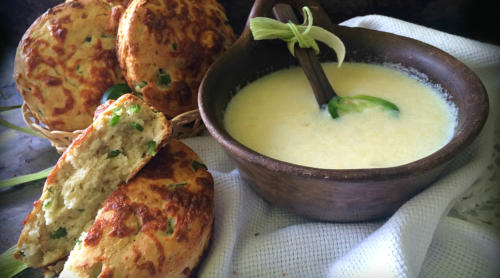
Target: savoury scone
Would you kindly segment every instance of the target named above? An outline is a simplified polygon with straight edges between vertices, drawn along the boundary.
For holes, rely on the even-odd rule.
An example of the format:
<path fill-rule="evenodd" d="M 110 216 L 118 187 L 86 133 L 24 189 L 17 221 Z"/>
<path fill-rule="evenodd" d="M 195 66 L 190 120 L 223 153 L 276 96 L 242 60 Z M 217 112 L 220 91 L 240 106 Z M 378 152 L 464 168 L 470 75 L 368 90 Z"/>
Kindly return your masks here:
<path fill-rule="evenodd" d="M 197 108 L 197 92 L 203 76 L 209 67 L 219 55 L 231 45 L 235 38 L 233 31 L 227 20 L 223 7 L 215 0 L 132 0 L 120 21 L 117 40 L 117 53 L 121 68 L 130 88 L 143 95 L 145 101 L 164 113 L 169 117 L 173 117 L 183 112 Z"/>
<path fill-rule="evenodd" d="M 127 93 L 108 106 L 82 134 L 78 136 L 63 154 L 46 180 L 40 200 L 34 203 L 33 211 L 27 216 L 14 256 L 29 266 L 38 268 L 49 265 L 67 256 L 82 232 L 90 227 L 102 203 L 120 184 L 129 180 L 148 162 L 169 136 L 169 128 L 166 118 L 137 97 Z"/>
<path fill-rule="evenodd" d="M 213 179 L 195 153 L 189 147 L 172 138 L 165 147 L 128 183 L 119 187 L 105 201 L 91 229 L 79 238 L 65 265 L 60 277 L 188 277 L 199 262 L 204 251 L 208 246 L 211 234 L 214 214 L 214 196 Z"/>
<path fill-rule="evenodd" d="M 102 0 L 80 0 L 66 2 L 50 9 L 36 20 L 26 32 L 21 40 L 17 49 L 14 65 L 14 77 L 19 91 L 35 117 L 52 129 L 67 131 L 71 131 L 85 128 L 91 124 L 93 113 L 106 89 L 113 85 L 124 81 L 115 53 L 116 36 L 119 20 L 124 10 L 122 6 L 113 7 Z"/>

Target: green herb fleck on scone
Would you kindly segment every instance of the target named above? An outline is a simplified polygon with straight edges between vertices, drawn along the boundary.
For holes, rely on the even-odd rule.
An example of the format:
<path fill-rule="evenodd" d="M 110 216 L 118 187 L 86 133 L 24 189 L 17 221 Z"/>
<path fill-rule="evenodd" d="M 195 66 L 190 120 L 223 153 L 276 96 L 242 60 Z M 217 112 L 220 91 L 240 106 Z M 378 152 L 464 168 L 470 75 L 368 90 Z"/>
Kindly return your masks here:
<path fill-rule="evenodd" d="M 113 116 L 110 118 L 109 123 L 110 126 L 115 126 L 120 120 L 121 114 L 122 116 L 123 110 L 120 108 L 115 108 L 113 111 Z"/>
<path fill-rule="evenodd" d="M 109 152 L 107 158 L 113 158 L 117 156 L 121 153 L 121 150 L 113 150 Z"/>
<path fill-rule="evenodd" d="M 157 145 L 155 141 L 152 140 L 147 143 L 147 154 L 152 155 L 156 155 L 156 147 Z"/>
<path fill-rule="evenodd" d="M 157 81 L 157 85 L 160 87 L 167 87 L 169 86 L 171 82 L 171 78 L 169 74 L 164 71 L 163 69 L 159 69 L 159 71 Z"/>
<path fill-rule="evenodd" d="M 66 236 L 67 234 L 67 232 L 65 228 L 63 227 L 61 227 L 55 231 L 51 232 L 50 234 L 50 238 L 53 239 L 58 239 Z"/>
<path fill-rule="evenodd" d="M 142 132 L 144 129 L 141 125 L 135 122 L 131 122 L 129 123 L 130 127 Z"/>
<path fill-rule="evenodd" d="M 173 234 L 175 230 L 175 226 L 176 222 L 175 219 L 171 218 L 170 217 L 167 221 L 167 226 L 166 233 L 167 235 L 171 235 Z"/>
<path fill-rule="evenodd" d="M 130 107 L 129 107 L 127 111 L 130 113 L 128 114 L 136 114 L 140 112 L 140 105 L 138 104 L 136 104 L 134 105 Z"/>
<path fill-rule="evenodd" d="M 182 182 L 184 183 L 169 184 L 168 187 L 169 190 L 174 190 L 185 187 L 187 184 L 187 182 Z"/>

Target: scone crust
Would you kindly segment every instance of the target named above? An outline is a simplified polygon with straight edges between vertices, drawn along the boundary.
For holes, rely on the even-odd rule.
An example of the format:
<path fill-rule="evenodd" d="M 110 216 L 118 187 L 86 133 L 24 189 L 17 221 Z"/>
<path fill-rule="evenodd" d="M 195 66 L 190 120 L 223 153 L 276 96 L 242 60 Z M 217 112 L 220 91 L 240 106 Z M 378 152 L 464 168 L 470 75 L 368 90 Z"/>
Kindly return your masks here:
<path fill-rule="evenodd" d="M 92 227 L 72 252 L 60 277 L 143 277 L 188 277 L 199 262 L 203 253 L 208 246 L 211 234 L 214 214 L 214 196 L 213 179 L 195 153 L 189 147 L 172 138 L 168 143 L 135 178 L 128 183 L 121 186 L 107 198 Z"/>
<path fill-rule="evenodd" d="M 169 117 L 173 117 L 183 112 L 197 108 L 197 93 L 201 80 L 208 68 L 220 54 L 230 46 L 235 39 L 232 29 L 228 22 L 223 8 L 216 0 L 199 0 L 195 1 L 179 0 L 132 0 L 123 16 L 118 30 L 117 45 L 118 58 L 124 75 L 130 87 L 143 94 L 145 101 L 159 110 Z"/>
<path fill-rule="evenodd" d="M 36 118 L 52 129 L 70 131 L 87 128 L 92 121 L 92 116 L 105 90 L 114 84 L 125 83 L 116 56 L 115 45 L 118 23 L 124 8 L 120 6 L 113 7 L 102 0 L 79 0 L 65 2 L 50 9 L 35 21 L 23 36 L 18 46 L 14 63 L 14 73 L 13 77 L 21 94 Z"/>

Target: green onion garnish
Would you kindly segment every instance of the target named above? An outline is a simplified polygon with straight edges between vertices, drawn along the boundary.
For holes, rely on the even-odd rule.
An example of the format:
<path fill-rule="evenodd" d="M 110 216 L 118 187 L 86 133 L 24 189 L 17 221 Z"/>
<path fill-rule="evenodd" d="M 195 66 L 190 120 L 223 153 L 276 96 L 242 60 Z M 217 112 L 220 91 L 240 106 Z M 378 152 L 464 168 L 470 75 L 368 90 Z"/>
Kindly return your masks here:
<path fill-rule="evenodd" d="M 0 188 L 4 188 L 6 187 L 13 186 L 41 179 L 46 178 L 48 174 L 52 171 L 53 167 L 34 173 L 16 177 L 0 181 Z"/>
<path fill-rule="evenodd" d="M 200 167 L 205 168 L 203 169 L 208 170 L 207 166 L 204 164 L 198 161 L 192 160 L 191 165 L 194 171 L 196 172 L 199 168 Z"/>
<path fill-rule="evenodd" d="M 0 255 L 0 277 L 2 277 L 9 278 L 14 276 L 22 271 L 28 267 L 22 262 L 17 260 L 13 257 L 13 255 L 17 248 L 15 245 L 10 248 Z"/>
<path fill-rule="evenodd" d="M 119 107 L 118 107 L 113 110 L 113 115 L 111 119 L 110 117 L 109 124 L 111 126 L 115 126 L 120 120 L 120 118 L 123 112 L 121 108 Z"/>
<path fill-rule="evenodd" d="M 51 204 L 51 201 L 49 199 L 45 199 L 47 200 L 44 200 L 43 205 L 44 208 L 48 208 Z"/>
<path fill-rule="evenodd" d="M 175 225 L 175 219 L 171 218 L 168 218 L 167 222 L 167 226 L 166 233 L 168 235 L 172 235 L 174 233 Z"/>
<path fill-rule="evenodd" d="M 77 74 L 83 74 L 83 70 L 82 72 L 81 67 L 79 64 L 76 66 L 76 70 Z M 102 101 L 101 99 L 101 103 L 104 103 Z"/>
<path fill-rule="evenodd" d="M 136 104 L 134 105 L 130 107 L 129 107 L 127 111 L 131 114 L 136 114 L 140 112 L 140 105 L 138 104 Z"/>
<path fill-rule="evenodd" d="M 354 96 L 336 96 L 331 99 L 328 104 L 328 110 L 333 119 L 337 118 L 341 115 L 356 112 L 361 112 L 365 109 L 371 107 L 377 106 L 385 110 L 392 111 L 398 115 L 400 111 L 398 107 L 393 103 L 383 99 L 376 97 L 364 95 L 358 95 Z"/>
<path fill-rule="evenodd" d="M 121 150 L 113 150 L 109 152 L 108 153 L 107 158 L 113 158 L 117 156 L 121 153 Z"/>
<path fill-rule="evenodd" d="M 157 81 L 157 85 L 161 87 L 167 87 L 169 86 L 171 82 L 171 78 L 169 74 L 163 71 L 163 69 L 159 69 L 158 77 Z"/>
<path fill-rule="evenodd" d="M 186 186 L 187 184 L 187 182 L 183 182 L 183 183 L 170 184 L 166 187 L 170 190 L 173 190 L 181 188 Z"/>
<path fill-rule="evenodd" d="M 129 123 L 130 127 L 131 127 L 139 131 L 143 131 L 144 129 L 141 125 L 135 122 L 131 122 Z"/>
<path fill-rule="evenodd" d="M 156 142 L 151 140 L 147 144 L 148 150 L 147 148 L 147 153 L 154 156 L 155 154 L 156 156 L 156 152 L 155 150 L 157 145 Z"/>
<path fill-rule="evenodd" d="M 178 46 L 176 43 L 172 43 L 172 48 L 175 52 L 177 50 Z"/>
<path fill-rule="evenodd" d="M 118 115 L 114 115 L 111 119 L 110 117 L 109 124 L 110 126 L 114 126 L 119 122 L 120 118 L 120 116 Z"/>
<path fill-rule="evenodd" d="M 56 239 L 64 237 L 67 235 L 67 232 L 65 228 L 63 227 L 61 227 L 55 231 L 50 233 L 50 238 L 52 239 Z"/>

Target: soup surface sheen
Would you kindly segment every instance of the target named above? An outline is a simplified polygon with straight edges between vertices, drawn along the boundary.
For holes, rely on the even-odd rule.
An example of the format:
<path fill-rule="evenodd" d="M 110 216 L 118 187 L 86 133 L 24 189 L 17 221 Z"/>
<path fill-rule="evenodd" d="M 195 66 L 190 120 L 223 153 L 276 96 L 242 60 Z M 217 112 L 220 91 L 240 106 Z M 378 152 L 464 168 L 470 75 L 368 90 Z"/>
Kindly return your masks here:
<path fill-rule="evenodd" d="M 456 112 L 436 89 L 397 70 L 377 65 L 357 63 L 344 63 L 339 69 L 335 63 L 324 63 L 323 67 L 335 91 L 340 95 L 368 95 L 383 98 L 396 104 L 400 110 L 399 116 L 376 107 L 370 108 L 362 112 L 343 115 L 337 119 L 332 119 L 326 109 L 319 109 L 311 88 L 301 68 L 291 68 L 272 73 L 259 79 L 240 90 L 230 102 L 225 113 L 225 126 L 230 135 L 245 146 L 269 157 L 295 164 L 318 168 L 335 169 L 375 168 L 390 167 L 405 164 L 422 158 L 436 151 L 443 146 L 451 139 L 456 123 Z"/>

